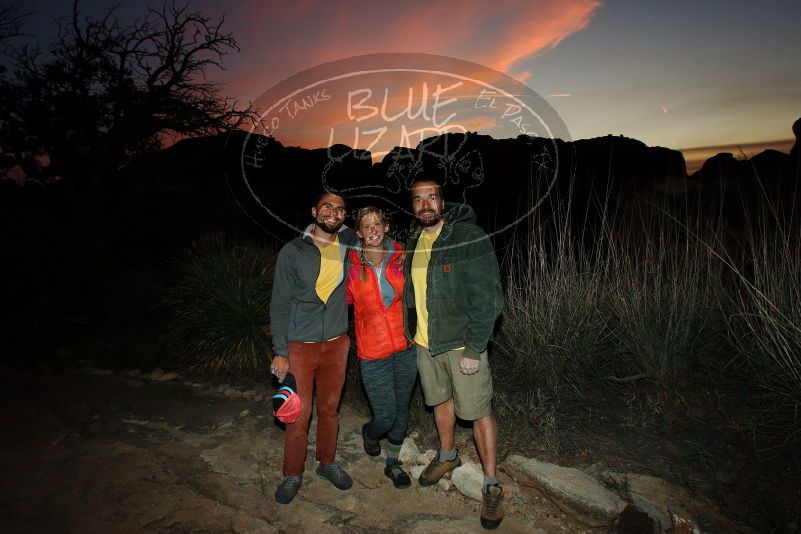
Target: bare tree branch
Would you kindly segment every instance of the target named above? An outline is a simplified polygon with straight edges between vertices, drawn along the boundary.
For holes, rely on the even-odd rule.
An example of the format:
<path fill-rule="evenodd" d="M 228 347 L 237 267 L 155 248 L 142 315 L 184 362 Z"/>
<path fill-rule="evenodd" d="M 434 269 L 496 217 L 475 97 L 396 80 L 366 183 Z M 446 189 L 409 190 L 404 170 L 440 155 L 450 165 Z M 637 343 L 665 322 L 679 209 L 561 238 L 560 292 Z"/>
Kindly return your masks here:
<path fill-rule="evenodd" d="M 5 99 L 21 119 L 0 134 L 0 144 L 25 143 L 43 147 L 58 161 L 65 161 L 79 172 L 102 178 L 140 152 L 157 147 L 165 136 L 180 137 L 215 134 L 258 118 L 252 109 L 224 96 L 219 85 L 206 81 L 209 69 L 222 69 L 225 55 L 239 50 L 232 34 L 223 29 L 224 17 L 214 20 L 201 13 L 190 10 L 188 3 L 169 2 L 156 9 L 149 9 L 139 18 L 127 25 L 120 21 L 115 6 L 98 18 L 82 15 L 79 2 L 75 0 L 72 14 L 59 22 L 58 31 L 46 57 L 36 48 L 17 47 L 9 51 L 15 69 L 13 83 L 6 88 Z M 16 11 L 9 12 L 13 22 Z"/>

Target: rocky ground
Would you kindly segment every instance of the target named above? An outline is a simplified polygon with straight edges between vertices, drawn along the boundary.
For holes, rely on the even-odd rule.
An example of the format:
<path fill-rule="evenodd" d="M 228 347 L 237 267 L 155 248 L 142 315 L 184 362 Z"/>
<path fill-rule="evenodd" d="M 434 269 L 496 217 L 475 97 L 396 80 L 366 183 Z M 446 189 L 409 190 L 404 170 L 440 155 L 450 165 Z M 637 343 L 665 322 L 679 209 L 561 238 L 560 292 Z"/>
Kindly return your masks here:
<path fill-rule="evenodd" d="M 343 405 L 338 456 L 354 479 L 354 488 L 343 493 L 314 475 L 314 452 L 309 454 L 306 476 L 298 498 L 288 506 L 277 505 L 271 496 L 280 478 L 282 431 L 271 416 L 270 393 L 265 386 L 242 387 L 193 383 L 171 374 L 138 375 L 135 371 L 123 376 L 99 369 L 60 374 L 33 374 L 2 370 L 3 436 L 0 445 L 0 531 L 9 532 L 479 532 L 476 455 L 467 430 L 459 429 L 459 443 L 467 466 L 433 488 L 395 489 L 383 475 L 381 459 L 368 457 L 361 449 L 360 429 L 367 415 Z M 598 532 L 669 528 L 679 533 L 680 516 L 704 515 L 708 530 L 727 532 L 739 530 L 709 505 L 658 479 L 609 472 L 597 466 L 575 471 L 517 456 L 506 459 L 504 478 L 507 515 L 500 532 Z M 406 464 L 416 473 L 432 452 L 418 450 L 411 439 L 403 450 Z M 635 513 L 631 509 L 619 516 L 631 502 L 639 505 Z"/>

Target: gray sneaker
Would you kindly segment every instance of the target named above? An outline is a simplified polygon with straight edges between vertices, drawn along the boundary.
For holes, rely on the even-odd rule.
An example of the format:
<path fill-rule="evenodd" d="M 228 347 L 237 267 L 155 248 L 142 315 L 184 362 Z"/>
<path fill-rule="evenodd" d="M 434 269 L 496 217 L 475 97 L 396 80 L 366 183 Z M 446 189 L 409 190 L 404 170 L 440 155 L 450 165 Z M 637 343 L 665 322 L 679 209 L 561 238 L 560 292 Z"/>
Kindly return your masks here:
<path fill-rule="evenodd" d="M 328 480 L 337 488 L 341 490 L 346 490 L 352 488 L 352 478 L 346 473 L 342 467 L 335 463 L 325 464 L 320 463 L 316 470 L 316 474 L 320 477 Z"/>
<path fill-rule="evenodd" d="M 288 504 L 293 500 L 302 484 L 302 476 L 284 476 L 281 482 L 275 492 L 274 497 L 277 502 L 283 504 Z"/>

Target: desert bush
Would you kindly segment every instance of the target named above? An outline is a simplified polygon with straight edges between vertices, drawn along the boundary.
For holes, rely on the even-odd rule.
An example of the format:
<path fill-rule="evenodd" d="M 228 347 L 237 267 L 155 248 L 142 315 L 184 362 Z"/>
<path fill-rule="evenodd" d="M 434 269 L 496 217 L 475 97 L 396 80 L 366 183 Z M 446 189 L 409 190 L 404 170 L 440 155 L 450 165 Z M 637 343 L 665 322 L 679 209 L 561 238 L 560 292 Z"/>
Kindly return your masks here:
<path fill-rule="evenodd" d="M 274 247 L 260 245 L 239 245 L 219 233 L 197 241 L 170 261 L 169 268 L 172 283 L 163 291 L 161 298 L 164 317 L 164 345 L 188 371 L 209 374 L 243 374 L 254 373 L 266 368 L 271 359 L 271 344 L 269 332 L 269 312 L 275 255 Z"/>

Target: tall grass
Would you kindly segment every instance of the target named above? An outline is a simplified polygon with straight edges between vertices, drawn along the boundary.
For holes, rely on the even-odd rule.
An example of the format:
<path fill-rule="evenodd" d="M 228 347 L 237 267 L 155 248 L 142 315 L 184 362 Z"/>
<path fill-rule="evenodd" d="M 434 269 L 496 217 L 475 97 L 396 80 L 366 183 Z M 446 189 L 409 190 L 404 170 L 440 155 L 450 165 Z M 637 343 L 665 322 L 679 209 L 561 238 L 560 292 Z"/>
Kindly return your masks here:
<path fill-rule="evenodd" d="M 559 407 L 566 395 L 577 399 L 606 386 L 647 380 L 650 388 L 668 392 L 694 380 L 708 391 L 737 384 L 744 402 L 736 414 L 750 413 L 750 427 L 759 452 L 777 455 L 798 450 L 801 438 L 801 230 L 787 209 L 779 215 L 767 198 L 743 200 L 744 226 L 728 228 L 710 214 L 656 198 L 624 206 L 625 210 L 601 209 L 600 227 L 576 231 L 569 198 L 553 202 L 547 217 L 537 218 L 504 255 L 506 300 L 493 361 L 497 389 L 496 406 L 507 431 L 546 448 L 555 448 L 554 427 L 559 425 Z"/>
<path fill-rule="evenodd" d="M 713 243 L 716 239 L 713 229 L 696 221 L 691 231 L 686 224 L 676 224 L 665 203 L 658 205 L 648 202 L 629 207 L 628 211 L 605 209 L 600 201 L 598 227 L 574 229 L 569 199 L 554 201 L 548 217 L 533 221 L 524 238 L 513 243 L 504 258 L 506 301 L 495 349 L 500 353 L 493 363 L 498 390 L 495 401 L 502 420 L 513 434 L 528 433 L 524 438 L 553 449 L 552 425 L 558 424 L 556 412 L 565 395 L 580 399 L 603 383 L 617 384 L 646 379 L 664 390 L 689 379 L 700 362 L 718 353 L 725 319 L 720 303 L 721 275 L 724 265 L 713 255 L 699 233 Z M 521 418 L 529 424 L 520 426 Z"/>
<path fill-rule="evenodd" d="M 170 266 L 173 282 L 162 294 L 164 317 L 164 339 L 166 347 L 188 371 L 209 374 L 248 374 L 261 371 L 267 367 L 271 358 L 271 345 L 269 331 L 269 312 L 275 255 L 274 248 L 255 245 L 239 245 L 222 235 L 214 235 L 198 241 L 173 259 Z"/>
<path fill-rule="evenodd" d="M 642 220 L 640 224 L 644 231 L 632 237 L 610 237 L 609 249 L 600 254 L 606 258 L 607 269 L 611 276 L 603 299 L 608 305 L 610 320 L 621 364 L 629 374 L 651 378 L 663 386 L 686 380 L 704 357 L 712 354 L 721 341 L 718 336 L 723 322 L 720 295 L 723 265 L 709 250 L 705 243 L 716 240 L 714 229 L 694 220 L 695 232 L 682 224 L 677 224 L 660 208 L 651 214 L 651 220 Z"/>
<path fill-rule="evenodd" d="M 756 224 L 750 226 L 746 238 L 746 253 L 738 266 L 733 259 L 727 258 L 738 270 L 739 283 L 730 294 L 737 313 L 731 318 L 729 333 L 731 342 L 747 366 L 757 393 L 753 430 L 759 452 L 771 455 L 789 450 L 796 451 L 801 442 L 801 245 L 801 231 L 763 212 Z"/>

